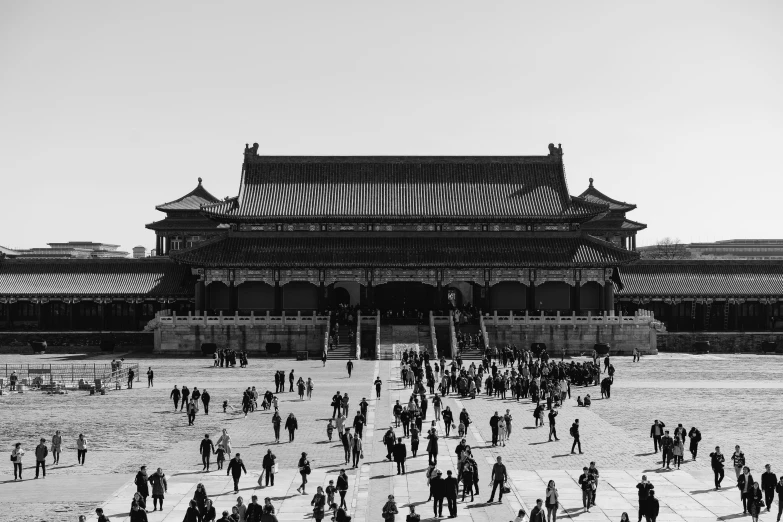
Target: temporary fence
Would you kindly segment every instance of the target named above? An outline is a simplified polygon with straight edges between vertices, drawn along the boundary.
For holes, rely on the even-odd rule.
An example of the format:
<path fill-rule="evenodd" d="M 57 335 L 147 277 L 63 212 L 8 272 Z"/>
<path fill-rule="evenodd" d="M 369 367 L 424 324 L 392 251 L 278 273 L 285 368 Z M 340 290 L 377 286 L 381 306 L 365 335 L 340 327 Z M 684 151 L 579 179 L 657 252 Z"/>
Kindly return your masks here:
<path fill-rule="evenodd" d="M 4 377 L 4 385 L 8 387 L 12 373 L 16 373 L 18 384 L 36 385 L 35 383 L 47 385 L 55 383 L 74 384 L 81 382 L 92 383 L 99 379 L 105 383 L 115 382 L 120 383 L 127 383 L 131 369 L 134 373 L 134 379 L 137 383 L 140 379 L 139 365 L 135 363 L 122 363 L 119 369 L 109 364 L 10 364 L 0 365 L 0 369 Z"/>

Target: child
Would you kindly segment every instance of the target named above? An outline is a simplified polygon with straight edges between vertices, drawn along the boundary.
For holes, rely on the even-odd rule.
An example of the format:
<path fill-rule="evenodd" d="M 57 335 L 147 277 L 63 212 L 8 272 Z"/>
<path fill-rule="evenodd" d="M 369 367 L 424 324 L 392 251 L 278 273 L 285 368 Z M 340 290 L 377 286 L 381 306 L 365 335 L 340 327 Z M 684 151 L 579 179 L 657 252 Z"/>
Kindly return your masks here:
<path fill-rule="evenodd" d="M 580 395 L 579 397 L 578 395 L 577 400 L 577 405 L 581 407 L 582 405 L 583 407 L 583 402 Z"/>
<path fill-rule="evenodd" d="M 330 419 L 326 428 L 328 439 L 331 443 L 333 434 L 334 426 L 332 420 L 333 419 Z"/>
<path fill-rule="evenodd" d="M 229 401 L 225 400 L 223 402 L 223 412 L 225 413 L 227 412 L 228 402 Z"/>
<path fill-rule="evenodd" d="M 217 450 L 216 449 L 218 470 L 222 470 L 223 468 L 223 464 L 225 460 L 224 449 L 222 446 L 219 446 Z"/>
<path fill-rule="evenodd" d="M 458 429 L 458 434 L 460 438 L 463 438 L 465 436 L 465 432 L 466 430 L 464 422 L 460 421 L 460 423 Z"/>
<path fill-rule="evenodd" d="M 277 396 L 273 396 L 272 401 L 273 406 L 275 411 L 277 412 L 279 410 L 278 405 L 278 400 Z"/>
<path fill-rule="evenodd" d="M 327 504 L 330 505 L 334 504 L 334 496 L 336 489 L 334 485 L 334 481 L 330 480 L 328 485 L 325 491 L 326 491 L 327 497 Z"/>

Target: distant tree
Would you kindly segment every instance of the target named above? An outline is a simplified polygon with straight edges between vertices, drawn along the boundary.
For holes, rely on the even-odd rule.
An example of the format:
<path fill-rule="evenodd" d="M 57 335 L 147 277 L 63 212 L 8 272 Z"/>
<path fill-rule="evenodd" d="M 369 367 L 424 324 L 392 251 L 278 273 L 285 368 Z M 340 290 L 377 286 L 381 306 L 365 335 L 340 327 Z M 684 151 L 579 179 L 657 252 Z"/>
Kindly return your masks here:
<path fill-rule="evenodd" d="M 652 246 L 646 249 L 642 253 L 642 257 L 646 259 L 657 259 L 666 260 L 687 259 L 692 257 L 690 250 L 676 238 L 665 237 Z"/>

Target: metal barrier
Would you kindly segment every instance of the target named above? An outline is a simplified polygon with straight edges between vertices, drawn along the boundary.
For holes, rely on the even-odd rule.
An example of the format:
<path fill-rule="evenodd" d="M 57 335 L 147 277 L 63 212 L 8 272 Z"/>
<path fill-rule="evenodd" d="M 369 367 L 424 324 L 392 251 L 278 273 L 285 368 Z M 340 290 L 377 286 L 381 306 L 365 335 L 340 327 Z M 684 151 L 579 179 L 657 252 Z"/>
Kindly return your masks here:
<path fill-rule="evenodd" d="M 5 378 L 6 387 L 11 374 L 16 372 L 18 385 L 25 383 L 29 386 L 34 386 L 33 381 L 38 380 L 37 382 L 44 384 L 62 383 L 75 384 L 82 380 L 93 384 L 98 378 L 105 382 L 113 382 L 126 383 L 130 369 L 134 371 L 134 380 L 139 383 L 140 379 L 139 365 L 135 363 L 123 363 L 120 370 L 112 370 L 111 364 L 6 364 L 0 366 Z"/>

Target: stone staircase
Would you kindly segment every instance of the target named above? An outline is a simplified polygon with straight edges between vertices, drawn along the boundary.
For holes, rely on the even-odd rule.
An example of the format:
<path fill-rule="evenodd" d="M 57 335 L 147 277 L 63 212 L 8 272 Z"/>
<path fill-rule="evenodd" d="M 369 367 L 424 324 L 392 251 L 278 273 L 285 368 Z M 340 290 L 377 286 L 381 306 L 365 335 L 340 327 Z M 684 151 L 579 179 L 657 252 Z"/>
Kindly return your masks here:
<path fill-rule="evenodd" d="M 387 360 L 395 358 L 395 345 L 396 351 L 401 352 L 405 349 L 422 352 L 427 351 L 432 357 L 433 349 L 430 334 L 430 329 L 428 325 L 391 325 L 382 323 L 380 335 L 380 359 Z M 397 353 L 397 358 L 399 358 L 399 353 Z"/>
<path fill-rule="evenodd" d="M 337 333 L 337 343 L 332 348 L 328 355 L 329 360 L 342 360 L 355 359 L 355 344 L 351 339 L 350 335 L 351 331 L 350 327 L 346 325 L 339 325 Z"/>
<path fill-rule="evenodd" d="M 481 360 L 483 357 L 483 351 L 481 347 L 476 345 L 467 347 L 461 351 L 460 355 L 463 360 Z M 464 334 L 474 337 L 480 334 L 480 328 L 478 325 L 468 324 L 458 326 L 458 331 Z"/>

